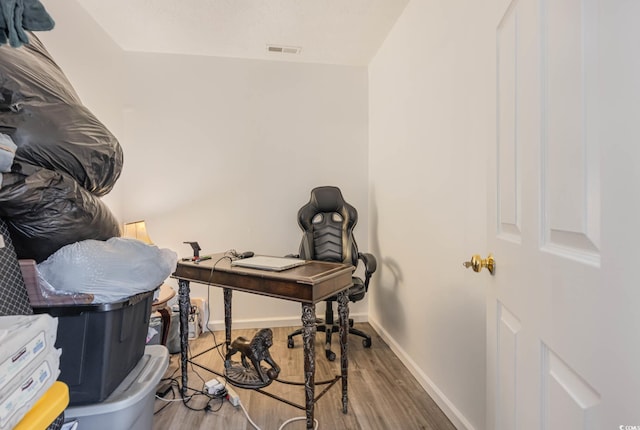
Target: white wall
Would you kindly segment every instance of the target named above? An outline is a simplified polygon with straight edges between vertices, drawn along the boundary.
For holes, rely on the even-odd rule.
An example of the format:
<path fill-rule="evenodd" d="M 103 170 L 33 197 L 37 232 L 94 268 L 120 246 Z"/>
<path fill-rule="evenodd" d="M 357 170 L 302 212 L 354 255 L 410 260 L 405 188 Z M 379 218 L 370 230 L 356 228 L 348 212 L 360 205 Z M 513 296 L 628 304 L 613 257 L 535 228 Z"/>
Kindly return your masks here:
<path fill-rule="evenodd" d="M 276 255 L 297 252 L 301 235 L 296 218 L 297 211 L 308 199 L 311 188 L 321 185 L 338 185 L 348 201 L 361 210 L 361 217 L 356 230 L 362 246 L 366 250 L 368 226 L 367 72 L 365 67 L 349 67 L 190 56 L 128 53 L 125 120 L 126 150 L 125 171 L 121 179 L 125 205 L 122 212 L 125 222 L 145 218 L 151 238 L 159 245 L 173 249 L 183 256 L 188 256 L 192 249 L 183 241 L 198 241 L 204 253 L 236 249 Z M 237 326 L 299 324 L 300 312 L 298 304 L 241 293 L 234 293 L 234 318 Z M 212 320 L 221 321 L 223 317 L 220 289 L 212 289 Z M 354 314 L 367 313 L 365 301 L 351 307 Z M 192 285 L 192 296 L 206 294 L 203 288 Z"/>
<path fill-rule="evenodd" d="M 412 0 L 368 70 L 357 68 L 230 59 L 122 53 L 75 1 L 44 1 L 57 23 L 55 31 L 40 36 L 87 105 L 120 138 L 125 154 L 124 174 L 106 201 L 122 221 L 146 218 L 153 241 L 185 255 L 189 250 L 184 240 L 198 240 L 206 253 L 231 248 L 281 254 L 297 250 L 299 234 L 294 215 L 314 185 L 336 184 L 360 211 L 361 219 L 356 231 L 361 248 L 375 252 L 380 262 L 369 297 L 371 321 L 459 428 L 484 428 L 484 303 L 481 276 L 463 270 L 460 263 L 474 253 L 485 253 L 485 146 L 492 135 L 493 93 L 493 26 L 485 26 L 487 13 L 480 2 L 459 2 Z M 298 305 L 236 293 L 234 318 L 245 326 L 298 321 Z M 222 319 L 221 296 L 213 294 L 213 320 Z M 351 308 L 357 316 L 366 313 L 366 301 Z M 193 295 L 206 295 L 204 289 L 195 287 Z"/>
<path fill-rule="evenodd" d="M 341 188 L 346 199 L 361 211 L 356 233 L 360 246 L 366 250 L 368 225 L 367 68 L 157 54 L 123 53 L 76 1 L 56 2 L 49 0 L 43 3 L 56 22 L 55 30 L 38 34 L 88 107 L 118 138 L 124 150 L 124 170 L 114 189 L 104 200 L 122 223 L 145 218 L 151 237 L 158 246 L 172 248 L 182 256 L 192 252 L 182 241 L 199 241 L 204 253 L 222 251 L 233 248 L 277 255 L 297 252 L 300 236 L 296 215 L 298 208 L 308 201 L 310 188 L 320 185 L 335 185 Z M 234 303 L 235 327 L 250 326 L 298 325 L 300 318 L 300 305 L 236 292 Z M 222 321 L 222 294 L 212 288 L 212 320 Z M 350 307 L 355 320 L 366 319 L 367 299 Z M 192 285 L 192 296 L 207 296 L 206 288 Z"/>
<path fill-rule="evenodd" d="M 370 129 L 370 240 L 372 251 L 379 256 L 379 272 L 370 291 L 370 320 L 459 429 L 482 429 L 485 425 L 485 352 L 484 273 L 476 274 L 465 270 L 461 263 L 475 253 L 486 254 L 486 158 L 483 152 L 493 135 L 494 85 L 494 43 L 491 9 L 483 2 L 453 2 L 445 0 L 412 0 L 407 7 L 369 67 Z"/>

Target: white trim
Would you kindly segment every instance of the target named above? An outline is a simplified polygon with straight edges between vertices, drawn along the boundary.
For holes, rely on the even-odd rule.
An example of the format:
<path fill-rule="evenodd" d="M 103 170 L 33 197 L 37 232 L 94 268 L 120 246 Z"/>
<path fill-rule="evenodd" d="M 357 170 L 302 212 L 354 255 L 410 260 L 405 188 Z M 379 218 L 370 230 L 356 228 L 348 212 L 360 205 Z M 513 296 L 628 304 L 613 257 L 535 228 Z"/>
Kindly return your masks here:
<path fill-rule="evenodd" d="M 294 327 L 301 326 L 301 317 L 278 317 L 276 318 L 242 319 L 234 319 L 232 322 L 232 329 L 264 328 L 287 327 Z M 224 321 L 219 319 L 218 320 L 209 320 L 209 327 L 215 331 L 220 331 L 224 330 Z M 367 314 L 361 313 L 350 313 L 348 318 L 352 318 L 356 323 L 364 322 L 368 322 Z M 204 327 L 202 331 L 208 331 L 208 328 Z"/>
<path fill-rule="evenodd" d="M 372 327 L 382 338 L 420 384 L 431 397 L 458 430 L 476 430 L 473 426 L 435 384 L 406 353 L 400 345 L 373 319 L 369 318 L 369 323 Z"/>

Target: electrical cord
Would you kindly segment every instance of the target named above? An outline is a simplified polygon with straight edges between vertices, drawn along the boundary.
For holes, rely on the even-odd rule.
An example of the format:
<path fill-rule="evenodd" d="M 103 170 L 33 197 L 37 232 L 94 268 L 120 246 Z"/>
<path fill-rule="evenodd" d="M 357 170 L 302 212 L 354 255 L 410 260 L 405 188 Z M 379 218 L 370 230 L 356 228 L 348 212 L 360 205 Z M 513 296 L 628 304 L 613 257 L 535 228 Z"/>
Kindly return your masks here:
<path fill-rule="evenodd" d="M 164 402 L 169 403 L 178 402 L 183 400 L 182 398 L 178 398 L 166 399 L 157 395 L 156 394 L 156 399 L 161 401 Z M 162 407 L 161 409 L 155 412 L 154 414 L 156 414 L 162 410 Z M 163 408 L 167 406 L 169 405 L 165 405 Z"/>
<path fill-rule="evenodd" d="M 231 261 L 241 258 L 241 254 L 239 254 L 235 249 L 231 249 L 224 252 L 223 257 L 221 257 L 213 263 L 207 285 L 210 285 L 214 273 L 218 264 L 223 260 L 228 259 Z M 214 331 L 210 326 L 210 318 L 207 318 L 205 325 L 208 331 L 212 334 L 214 345 L 218 345 L 217 339 Z M 225 357 L 220 350 L 220 348 L 215 348 L 224 362 Z M 210 304 L 210 288 L 207 288 L 207 303 Z"/>
<path fill-rule="evenodd" d="M 256 430 L 261 430 L 256 423 L 252 420 L 244 406 L 242 402 L 240 401 L 239 400 L 239 404 L 249 422 Z"/>
<path fill-rule="evenodd" d="M 235 249 L 232 249 L 225 252 L 223 256 L 213 263 L 210 276 L 207 284 L 210 284 L 216 267 L 219 262 L 225 259 L 233 260 L 239 258 L 239 255 Z M 222 361 L 225 363 L 226 357 L 221 351 L 221 347 L 222 345 L 218 343 L 215 332 L 210 326 L 210 318 L 207 318 L 206 325 L 207 330 L 210 332 L 213 338 L 213 344 Z M 211 289 L 207 287 L 207 303 L 211 303 L 210 297 L 210 293 Z M 225 376 L 224 381 L 224 388 L 226 389 L 228 382 Z"/>
<path fill-rule="evenodd" d="M 208 391 L 193 389 L 195 388 L 185 387 L 195 393 L 190 396 L 186 397 L 182 396 L 183 404 L 186 408 L 195 411 L 217 412 L 222 406 L 223 402 L 226 397 L 226 389 L 224 392 L 213 394 L 209 394 Z M 195 408 L 189 405 L 188 402 L 197 396 L 204 396 L 209 398 L 205 406 L 201 408 Z M 203 384 L 203 388 L 206 382 L 198 372 L 192 365 L 191 370 L 194 374 L 200 378 Z M 215 409 L 211 406 L 211 402 L 217 399 L 221 400 L 219 406 Z M 179 383 L 178 384 L 178 388 L 180 388 Z M 179 391 L 182 393 L 182 390 Z"/>
<path fill-rule="evenodd" d="M 158 399 L 168 403 L 153 414 L 155 415 L 173 402 L 182 401 L 185 407 L 194 411 L 209 411 L 216 412 L 220 410 L 227 394 L 226 386 L 228 382 L 225 377 L 224 389 L 219 393 L 211 395 L 204 391 L 200 391 L 187 387 L 187 388 L 195 392 L 191 396 L 185 397 L 180 389 L 179 383 L 175 378 L 170 378 L 172 381 L 171 391 L 174 398 L 168 399 L 156 395 L 157 400 Z M 224 255 L 213 263 L 210 275 L 207 284 L 210 284 L 217 265 L 221 261 L 225 259 L 232 261 L 241 257 L 234 248 L 225 252 Z M 200 409 L 194 408 L 187 404 L 191 399 L 199 395 L 204 395 L 210 398 L 205 407 Z M 224 362 L 225 357 L 220 350 L 220 346 L 217 341 L 214 330 L 210 329 L 209 318 L 207 318 L 206 327 L 212 335 L 215 348 Z M 252 420 L 242 402 L 239 400 L 239 404 L 250 424 L 257 430 L 261 430 L 259 426 Z M 285 426 L 296 421 L 306 420 L 306 417 L 295 417 L 285 421 L 277 430 L 283 430 Z M 210 404 L 213 399 L 221 399 L 219 407 L 214 410 Z M 175 398 L 175 394 L 173 390 L 173 383 L 176 384 L 181 394 L 181 398 Z M 192 365 L 191 370 L 201 379 L 203 383 L 206 382 Z M 207 287 L 207 303 L 210 303 L 210 289 Z M 314 418 L 314 430 L 318 429 L 319 425 L 318 421 Z M 190 354 L 190 345 L 188 345 L 188 354 Z M 178 369 L 173 372 L 172 377 L 176 373 Z"/>
<path fill-rule="evenodd" d="M 225 252 L 223 256 L 213 263 L 210 275 L 207 284 L 210 284 L 217 265 L 221 261 L 228 258 L 231 262 L 238 254 L 234 249 L 232 249 Z M 209 324 L 210 318 L 207 318 L 206 325 L 207 330 L 212 334 L 214 345 L 218 345 L 218 343 L 214 330 L 212 330 Z M 215 348 L 223 361 L 225 361 L 225 356 L 221 352 L 219 347 Z M 207 304 L 211 303 L 210 300 L 210 291 L 211 289 L 207 287 Z"/>
<path fill-rule="evenodd" d="M 220 410 L 227 394 L 225 379 L 225 389 L 215 394 L 211 395 L 207 391 L 186 387 L 189 390 L 193 391 L 193 394 L 186 396 L 181 388 L 178 380 L 173 377 L 180 368 L 176 368 L 170 377 L 162 380 L 171 380 L 171 385 L 170 390 L 172 394 L 172 399 L 166 399 L 156 394 L 156 398 L 167 403 L 158 410 L 153 413 L 155 415 L 174 402 L 181 401 L 186 408 L 193 411 L 216 412 Z M 188 404 L 193 399 L 198 396 L 205 396 L 209 398 L 205 406 L 201 408 L 195 408 Z M 213 263 L 211 274 L 208 283 L 211 281 L 216 265 L 221 261 L 227 258 L 231 260 L 237 254 L 234 250 L 231 255 L 228 251 L 225 255 Z M 189 370 L 193 373 L 201 380 L 204 386 L 206 381 L 195 368 L 192 364 Z M 217 344 L 214 331 L 210 329 L 208 318 L 207 319 L 206 326 L 212 334 L 214 339 L 214 345 Z M 211 403 L 217 399 L 221 401 L 215 410 Z M 177 399 L 173 389 L 175 384 L 181 397 Z M 190 346 L 191 345 L 187 344 L 187 355 L 192 356 Z M 207 289 L 207 303 L 210 303 L 210 289 Z M 224 357 L 218 348 L 215 348 L 224 360 Z"/>
<path fill-rule="evenodd" d="M 252 420 L 242 402 L 240 400 L 239 404 L 250 424 L 257 430 L 261 430 L 261 428 Z M 306 420 L 306 417 L 295 417 L 285 421 L 277 430 L 283 430 L 285 426 L 293 422 L 297 421 Z M 314 418 L 314 430 L 317 430 L 319 426 L 318 420 Z"/>
<path fill-rule="evenodd" d="M 195 389 L 190 387 L 185 387 L 194 393 L 188 396 L 184 395 L 181 389 L 179 381 L 172 376 L 177 372 L 177 368 L 170 377 L 162 379 L 161 381 L 170 381 L 170 390 L 173 396 L 170 400 L 156 394 L 156 399 L 166 402 L 168 403 L 153 413 L 154 415 L 160 412 L 174 402 L 181 401 L 186 408 L 193 411 L 216 412 L 220 410 L 223 404 L 227 394 L 226 389 L 213 395 L 209 394 L 207 391 Z M 209 399 L 203 408 L 195 408 L 188 404 L 193 399 L 198 396 L 204 396 Z M 204 379 L 192 365 L 190 370 L 201 380 L 204 387 L 205 381 Z M 220 400 L 220 401 L 217 407 L 212 406 L 213 400 Z M 176 398 L 174 388 L 175 386 L 180 394 L 180 398 Z M 190 345 L 187 346 L 187 351 L 189 355 L 191 354 Z"/>
<path fill-rule="evenodd" d="M 292 422 L 304 420 L 306 420 L 306 417 L 295 417 L 285 421 L 279 428 L 278 430 L 282 430 L 284 427 Z M 317 420 L 314 417 L 314 430 L 317 430 L 319 425 Z"/>
<path fill-rule="evenodd" d="M 166 404 L 153 413 L 156 415 L 167 407 L 176 402 L 184 402 L 184 404 L 189 410 L 197 411 L 218 412 L 221 408 L 227 393 L 226 389 L 215 395 L 210 395 L 207 393 L 189 388 L 191 390 L 196 392 L 193 395 L 185 397 L 175 398 L 174 384 L 180 392 L 179 382 L 174 378 L 164 378 L 171 380 L 171 389 L 170 391 L 173 397 L 170 400 L 156 394 L 156 399 L 166 403 Z M 187 402 L 197 395 L 205 395 L 210 398 L 210 399 L 204 407 L 200 409 L 190 407 L 186 402 Z M 239 400 L 239 404 L 250 424 L 257 430 L 261 430 L 259 426 L 252 420 L 242 402 Z M 295 417 L 285 421 L 277 430 L 282 430 L 289 424 L 296 421 L 306 420 L 306 417 Z M 213 399 L 221 399 L 219 406 L 215 409 L 212 408 L 210 404 Z M 319 426 L 317 419 L 314 419 L 314 430 L 317 430 Z"/>
<path fill-rule="evenodd" d="M 176 399 L 175 393 L 173 389 L 174 382 L 177 386 L 177 380 L 171 378 L 170 381 L 171 381 L 171 385 L 169 387 L 170 391 L 172 395 L 172 399 L 166 399 L 162 396 L 161 396 L 156 393 L 155 395 L 156 399 L 158 399 L 167 402 L 173 402 L 181 400 L 182 399 Z M 155 415 L 159 413 L 167 407 L 172 403 L 167 403 L 153 413 Z M 168 392 L 165 392 L 164 395 L 168 394 Z M 166 378 L 162 380 L 166 380 L 168 378 Z"/>
<path fill-rule="evenodd" d="M 207 318 L 206 325 L 207 330 L 211 333 L 213 340 L 213 345 L 217 345 L 216 346 L 215 348 L 224 363 L 225 357 L 220 350 L 220 345 L 218 343 L 214 330 L 210 327 L 209 318 Z M 210 290 L 208 287 L 207 292 L 207 303 L 211 303 L 210 300 Z"/>

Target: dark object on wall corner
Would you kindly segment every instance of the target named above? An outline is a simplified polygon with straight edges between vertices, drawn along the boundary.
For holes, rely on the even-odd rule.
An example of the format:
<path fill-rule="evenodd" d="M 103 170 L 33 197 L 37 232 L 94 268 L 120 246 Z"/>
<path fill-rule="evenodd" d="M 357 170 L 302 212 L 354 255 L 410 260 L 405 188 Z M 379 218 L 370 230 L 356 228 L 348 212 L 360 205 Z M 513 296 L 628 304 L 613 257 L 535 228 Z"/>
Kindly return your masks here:
<path fill-rule="evenodd" d="M 40 262 L 64 245 L 88 239 L 104 240 L 121 235 L 119 225 L 107 206 L 98 198 L 110 192 L 121 173 L 123 161 L 122 149 L 114 136 L 82 103 L 68 80 L 37 37 L 29 32 L 30 43 L 17 49 L 0 45 L 0 132 L 10 137 L 17 146 L 14 162 L 9 173 L 3 173 L 0 188 L 0 216 L 7 222 L 19 258 L 30 258 Z"/>
<path fill-rule="evenodd" d="M 39 0 L 0 0 L 0 45 L 9 42 L 12 47 L 16 48 L 29 43 L 29 38 L 24 30 L 37 31 L 47 31 L 53 29 L 55 23 Z"/>

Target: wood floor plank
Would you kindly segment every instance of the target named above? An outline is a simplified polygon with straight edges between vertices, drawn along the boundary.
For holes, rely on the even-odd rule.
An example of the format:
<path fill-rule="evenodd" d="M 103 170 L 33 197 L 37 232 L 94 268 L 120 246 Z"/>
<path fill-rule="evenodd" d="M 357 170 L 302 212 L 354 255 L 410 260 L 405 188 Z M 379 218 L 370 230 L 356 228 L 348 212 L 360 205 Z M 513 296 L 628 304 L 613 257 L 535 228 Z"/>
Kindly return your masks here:
<path fill-rule="evenodd" d="M 349 391 L 348 414 L 342 414 L 340 382 L 333 386 L 315 405 L 315 417 L 319 423 L 319 429 L 379 430 L 398 429 L 455 430 L 455 428 L 402 363 L 368 324 L 355 324 L 360 329 L 372 335 L 372 348 L 364 348 L 359 338 L 350 335 L 349 354 Z M 240 407 L 234 407 L 226 401 L 221 404 L 217 399 L 209 402 L 210 412 L 190 410 L 180 401 L 170 403 L 154 416 L 153 430 L 192 429 L 204 429 L 215 428 L 239 430 L 254 430 Z M 257 392 L 233 387 L 251 418 L 262 430 L 277 430 L 287 419 L 304 416 L 304 411 Z M 280 380 L 303 382 L 303 363 L 302 342 L 298 337 L 294 349 L 287 348 L 287 334 L 295 328 L 274 328 L 274 344 L 270 352 L 281 368 Z M 316 382 L 330 379 L 340 374 L 340 367 L 338 340 L 335 335 L 333 348 L 339 358 L 333 363 L 324 357 L 324 333 L 318 333 L 316 340 Z M 301 386 L 283 384 L 276 381 L 264 389 L 300 405 L 304 405 L 304 392 Z M 224 379 L 194 365 L 189 365 L 189 388 L 202 389 L 205 381 L 213 378 Z M 223 359 L 219 351 L 214 349 L 198 357 L 194 361 L 219 372 L 223 372 Z M 190 354 L 194 355 L 210 348 L 215 344 L 211 333 L 205 333 L 199 338 L 190 342 Z M 179 354 L 173 354 L 166 376 L 180 380 L 179 363 Z M 203 409 L 209 400 L 203 396 L 195 396 L 186 404 L 194 409 Z M 257 330 L 244 329 L 231 332 L 233 340 L 240 335 L 251 339 Z M 286 430 L 305 429 L 305 420 L 286 425 Z M 159 411 L 167 402 L 156 400 L 154 410 Z M 224 332 L 214 332 L 218 342 L 224 339 Z M 324 387 L 316 385 L 316 396 Z"/>

